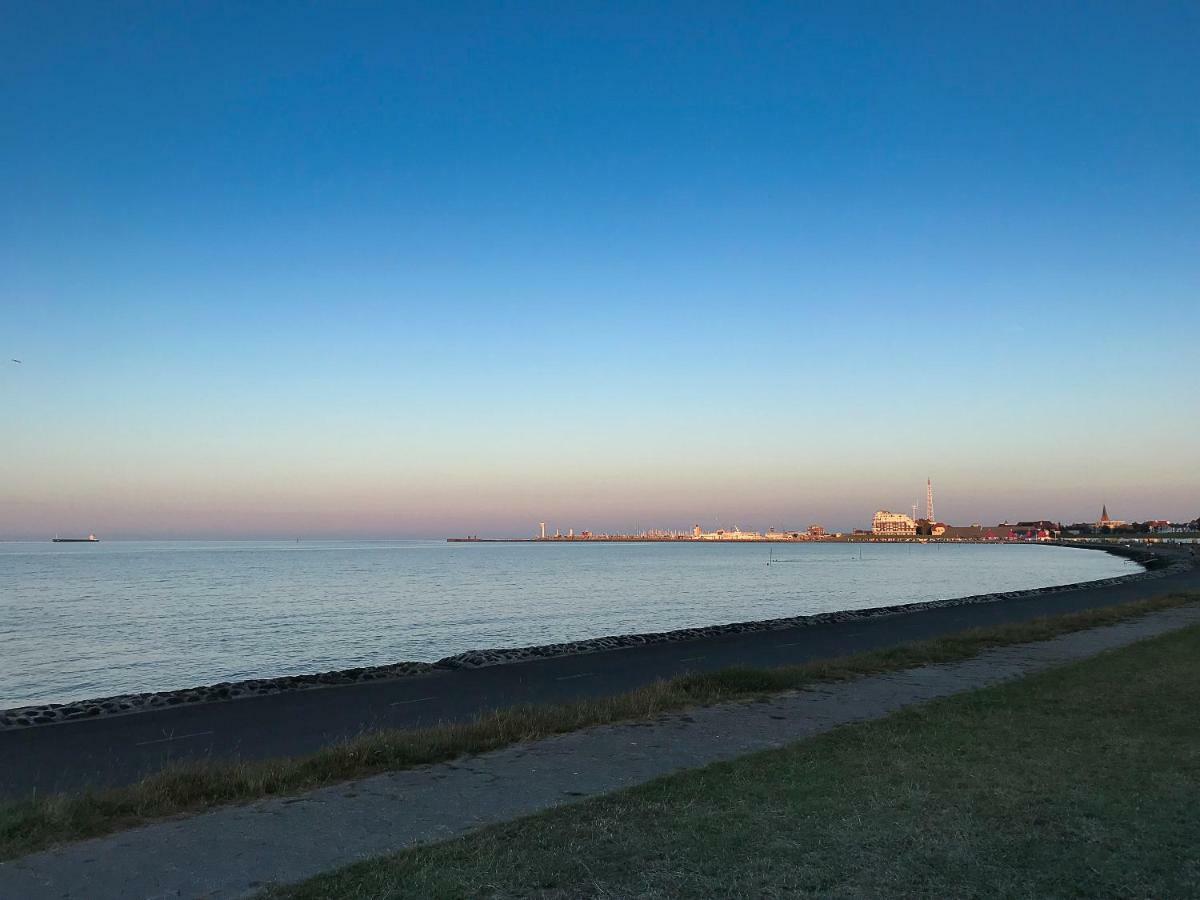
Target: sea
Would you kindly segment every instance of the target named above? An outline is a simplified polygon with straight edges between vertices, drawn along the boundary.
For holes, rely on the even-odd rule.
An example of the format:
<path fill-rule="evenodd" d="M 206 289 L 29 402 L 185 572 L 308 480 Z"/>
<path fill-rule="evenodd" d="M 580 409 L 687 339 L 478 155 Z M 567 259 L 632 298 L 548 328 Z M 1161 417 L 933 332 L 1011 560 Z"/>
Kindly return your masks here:
<path fill-rule="evenodd" d="M 1099 579 L 1138 571 L 1137 564 L 1097 551 L 1034 545 L 634 543 L 449 543 L 440 541 L 116 542 L 92 544 L 0 543 L 0 708 L 397 662 L 434 660 L 469 649 L 525 646 L 594 637 L 866 608 Z"/>

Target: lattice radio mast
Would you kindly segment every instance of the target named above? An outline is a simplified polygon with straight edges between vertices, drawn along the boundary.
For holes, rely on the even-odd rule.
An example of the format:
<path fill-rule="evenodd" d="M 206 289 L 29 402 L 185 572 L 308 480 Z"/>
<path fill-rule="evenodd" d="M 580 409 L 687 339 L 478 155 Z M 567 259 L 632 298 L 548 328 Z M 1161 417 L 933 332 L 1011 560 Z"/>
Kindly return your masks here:
<path fill-rule="evenodd" d="M 927 518 L 930 523 L 934 523 L 934 509 L 933 492 L 931 483 L 931 479 L 927 479 L 927 486 L 926 509 Z"/>

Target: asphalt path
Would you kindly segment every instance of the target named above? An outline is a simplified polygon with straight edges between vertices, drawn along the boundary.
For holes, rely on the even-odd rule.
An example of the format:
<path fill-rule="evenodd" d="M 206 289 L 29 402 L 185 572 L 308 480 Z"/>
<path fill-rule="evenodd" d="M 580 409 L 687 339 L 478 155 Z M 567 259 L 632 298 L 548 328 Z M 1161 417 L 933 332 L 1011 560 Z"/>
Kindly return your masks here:
<path fill-rule="evenodd" d="M 393 680 L 312 689 L 237 700 L 185 706 L 0 732 L 0 796 L 9 799 L 129 783 L 174 761 L 205 758 L 250 760 L 307 753 L 360 732 L 381 728 L 406 728 L 471 719 L 482 712 L 523 703 L 557 703 L 617 693 L 689 671 L 713 670 L 735 665 L 775 666 L 877 649 L 981 626 L 1024 621 L 1040 616 L 1067 613 L 1184 590 L 1200 590 L 1200 568 L 1168 576 L 975 605 L 942 608 L 858 621 L 737 634 L 465 670 L 447 670 Z"/>

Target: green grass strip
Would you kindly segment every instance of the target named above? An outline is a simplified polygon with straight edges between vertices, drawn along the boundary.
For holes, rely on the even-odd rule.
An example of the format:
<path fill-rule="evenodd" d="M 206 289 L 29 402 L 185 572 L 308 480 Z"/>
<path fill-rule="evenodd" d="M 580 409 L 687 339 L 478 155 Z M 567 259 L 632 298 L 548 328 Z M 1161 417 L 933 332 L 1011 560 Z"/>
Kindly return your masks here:
<path fill-rule="evenodd" d="M 647 718 L 697 705 L 752 698 L 812 684 L 968 658 L 989 647 L 1048 639 L 1067 632 L 1115 623 L 1158 610 L 1200 600 L 1200 594 L 1192 592 L 1000 626 L 968 630 L 945 637 L 844 657 L 773 669 L 735 668 L 662 680 L 627 693 L 561 705 L 527 705 L 501 709 L 463 723 L 408 730 L 380 730 L 345 740 L 306 756 L 244 762 L 217 760 L 179 763 L 125 787 L 33 798 L 0 805 L 0 859 L 12 858 L 59 843 L 93 837 L 171 817 L 315 788 L 381 773 L 435 763 L 597 725 Z"/>
<path fill-rule="evenodd" d="M 269 894 L 275 900 L 444 898 L 717 897 L 1200 897 L 1200 717 L 1195 714 L 1200 688 L 1200 627 L 1192 627 L 1016 681 L 912 707 L 877 721 L 848 726 L 786 747 L 662 778 L 642 786 L 351 866 Z"/>

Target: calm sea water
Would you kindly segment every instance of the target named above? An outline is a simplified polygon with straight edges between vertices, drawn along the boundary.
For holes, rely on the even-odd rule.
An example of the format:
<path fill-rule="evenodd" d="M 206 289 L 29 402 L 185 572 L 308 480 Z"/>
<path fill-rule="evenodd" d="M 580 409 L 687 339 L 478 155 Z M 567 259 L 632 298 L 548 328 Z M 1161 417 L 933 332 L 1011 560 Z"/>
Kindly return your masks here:
<path fill-rule="evenodd" d="M 107 542 L 95 545 L 0 544 L 0 708 L 242 679 L 441 657 L 472 648 L 514 646 L 868 607 L 1074 582 L 1129 573 L 1135 565 L 1096 551 L 1034 546 L 868 545 L 863 548 L 829 544 L 775 546 L 781 564 L 767 566 L 767 545 L 627 544 L 460 544 L 408 542 Z"/>

